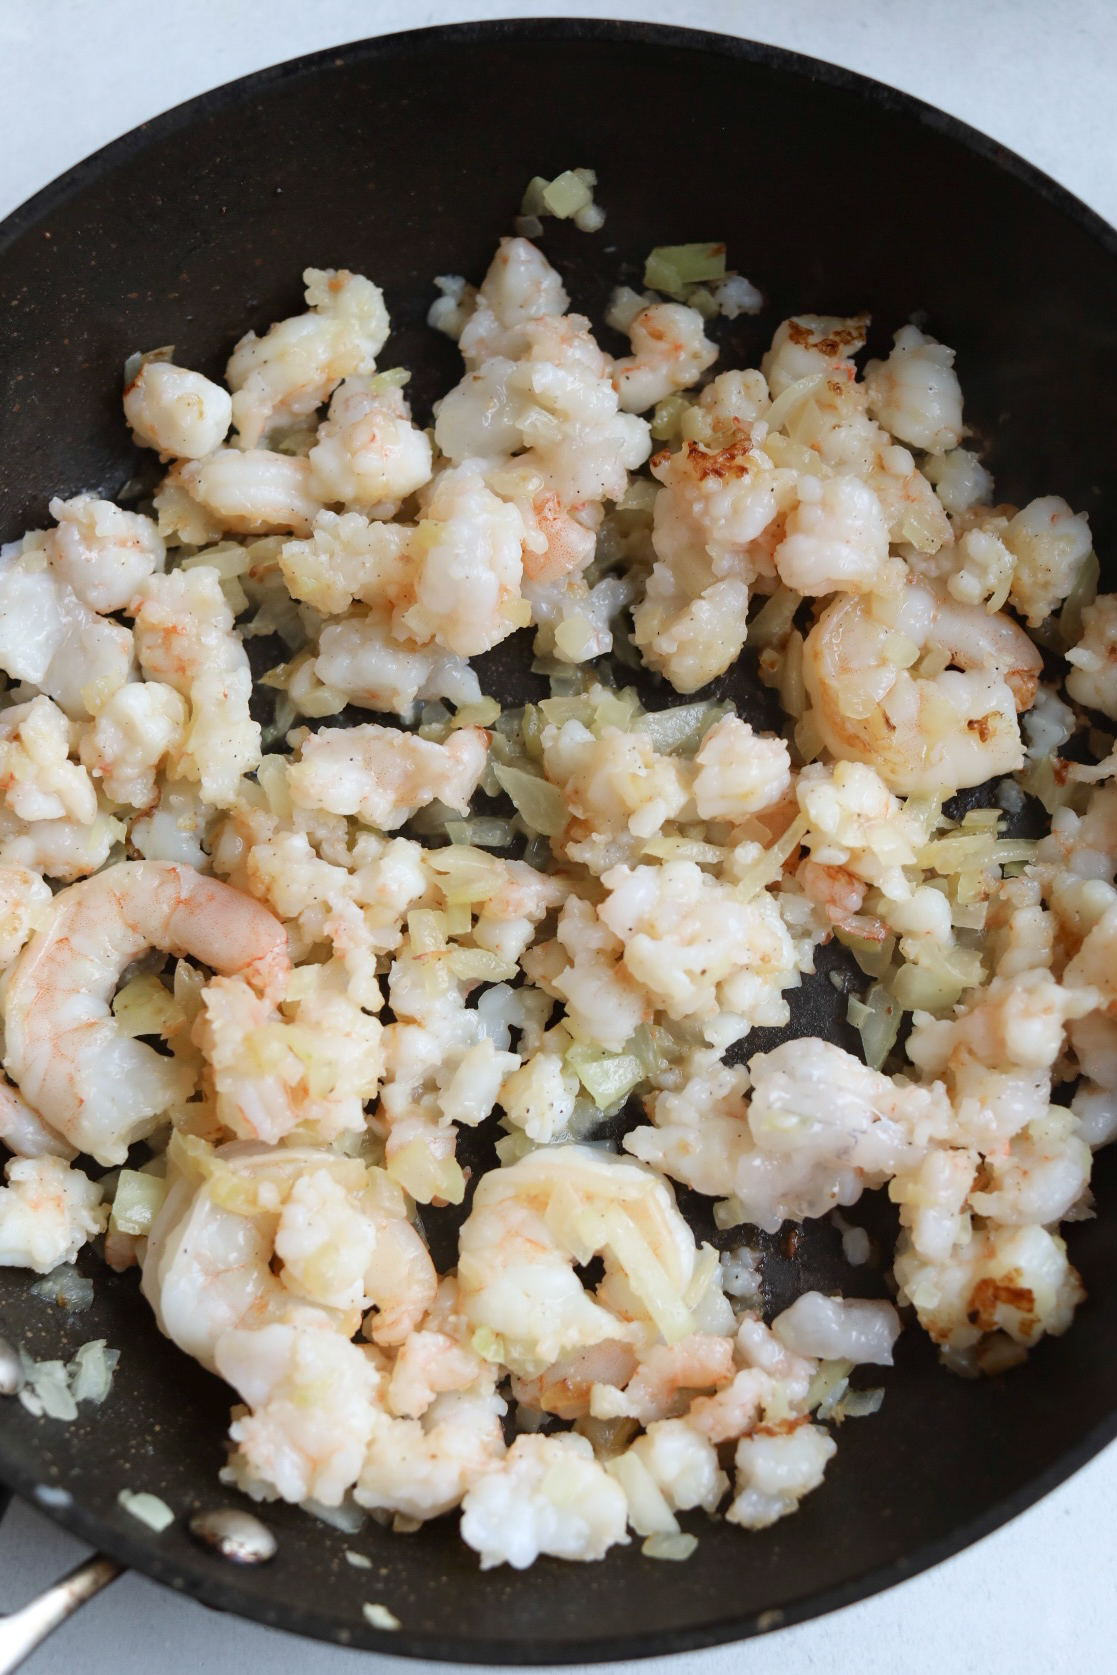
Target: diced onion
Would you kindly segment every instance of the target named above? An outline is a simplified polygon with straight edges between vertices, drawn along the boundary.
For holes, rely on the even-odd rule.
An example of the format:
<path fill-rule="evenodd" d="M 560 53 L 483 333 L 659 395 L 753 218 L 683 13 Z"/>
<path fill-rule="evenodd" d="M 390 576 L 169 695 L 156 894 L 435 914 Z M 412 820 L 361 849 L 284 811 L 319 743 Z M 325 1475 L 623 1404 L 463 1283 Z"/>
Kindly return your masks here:
<path fill-rule="evenodd" d="M 453 1157 L 435 1158 L 423 1140 L 413 1140 L 387 1159 L 385 1172 L 419 1203 L 432 1203 L 436 1199 L 456 1205 L 464 1201 L 465 1183 L 460 1166 Z"/>
<path fill-rule="evenodd" d="M 71 1262 L 61 1265 L 30 1286 L 30 1293 L 72 1313 L 83 1313 L 91 1306 L 94 1298 L 93 1281 L 80 1274 Z"/>
<path fill-rule="evenodd" d="M 873 1415 L 880 1409 L 884 1399 L 885 1391 L 881 1386 L 866 1390 L 855 1390 L 847 1389 L 834 1408 L 831 1416 L 839 1422 L 847 1418 L 856 1418 Z"/>
<path fill-rule="evenodd" d="M 822 1360 L 809 1383 L 806 1399 L 806 1406 L 809 1411 L 818 1409 L 822 1417 L 826 1418 L 830 1407 L 844 1394 L 854 1363 L 847 1359 Z"/>
<path fill-rule="evenodd" d="M 692 243 L 680 245 L 655 247 L 646 259 L 643 284 L 678 300 L 685 300 L 688 285 L 725 278 L 725 245 L 721 243 Z"/>
<path fill-rule="evenodd" d="M 105 1339 L 96 1339 L 81 1345 L 67 1368 L 71 1392 L 75 1402 L 87 1402 L 99 1406 L 109 1393 L 115 1368 L 119 1360 L 120 1351 L 107 1347 Z"/>
<path fill-rule="evenodd" d="M 789 826 L 782 836 L 742 873 L 735 886 L 735 892 L 741 900 L 749 900 L 781 876 L 785 864 L 800 844 L 809 824 L 807 816 L 800 814 Z"/>
<path fill-rule="evenodd" d="M 181 1010 L 173 995 L 154 973 L 141 973 L 120 989 L 112 1001 L 112 1011 L 122 1032 L 128 1036 L 159 1035 L 165 1037 L 184 1022 Z"/>
<path fill-rule="evenodd" d="M 640 1551 L 644 1557 L 655 1560 L 681 1562 L 689 1559 L 698 1547 L 698 1538 L 690 1533 L 681 1531 L 677 1534 L 652 1534 L 643 1541 Z"/>
<path fill-rule="evenodd" d="M 351 1534 L 360 1533 L 367 1521 L 367 1514 L 351 1501 L 344 1501 L 338 1505 L 325 1505 L 312 1498 L 300 1502 L 302 1508 L 320 1521 L 344 1533 Z"/>
<path fill-rule="evenodd" d="M 1092 550 L 1083 561 L 1072 587 L 1066 598 L 1058 620 L 1058 637 L 1060 648 L 1065 651 L 1076 645 L 1082 636 L 1083 610 L 1096 599 L 1100 578 L 1100 565 L 1096 554 Z"/>
<path fill-rule="evenodd" d="M 854 1023 L 860 1034 L 865 1061 L 872 1069 L 879 1070 L 883 1065 L 897 1038 L 902 1017 L 902 1008 L 896 1000 L 879 981 L 871 986 L 862 1009 L 864 1016 L 855 1021 L 850 1006 L 850 1021 Z"/>
<path fill-rule="evenodd" d="M 763 415 L 764 420 L 768 427 L 769 437 L 782 426 L 793 412 L 825 382 L 825 373 L 815 373 L 806 376 L 794 382 L 782 392 Z"/>
<path fill-rule="evenodd" d="M 645 1069 L 639 1058 L 628 1053 L 610 1054 L 591 1046 L 576 1043 L 565 1053 L 565 1062 L 575 1073 L 591 1098 L 600 1110 L 607 1111 L 619 1106 L 645 1077 Z"/>
<path fill-rule="evenodd" d="M 705 702 L 674 706 L 666 710 L 643 714 L 636 720 L 633 730 L 645 733 L 651 740 L 654 749 L 662 755 L 696 747 L 712 725 L 730 711 L 731 705 Z"/>
<path fill-rule="evenodd" d="M 524 822 L 531 830 L 549 837 L 557 836 L 567 824 L 568 812 L 561 791 L 547 781 L 522 770 L 495 763 L 494 768 L 495 778 L 511 800 Z"/>
<path fill-rule="evenodd" d="M 133 1517 L 159 1534 L 175 1522 L 175 1514 L 167 1504 L 156 1495 L 146 1492 L 134 1492 L 128 1489 L 122 1489 L 117 1496 L 117 1503 Z"/>
<path fill-rule="evenodd" d="M 588 171 L 566 170 L 543 187 L 540 194 L 544 211 L 560 219 L 570 218 L 578 211 L 590 205 L 593 201 L 592 182 L 584 178 Z"/>
<path fill-rule="evenodd" d="M 387 1631 L 397 1631 L 401 1626 L 400 1620 L 384 1604 L 364 1602 L 362 1606 L 362 1613 L 369 1624 L 376 1628 Z"/>
<path fill-rule="evenodd" d="M 679 1525 L 664 1495 L 639 1456 L 629 1451 L 605 1462 L 604 1469 L 623 1489 L 628 1505 L 628 1522 L 638 1536 L 649 1536 L 655 1534 L 679 1534 Z"/>
<path fill-rule="evenodd" d="M 167 1187 L 166 1181 L 150 1174 L 122 1168 L 113 1200 L 110 1223 L 116 1232 L 146 1237 L 166 1195 Z"/>
<path fill-rule="evenodd" d="M 802 601 L 801 596 L 788 587 L 780 585 L 767 600 L 756 616 L 748 625 L 748 643 L 758 651 L 783 645 L 790 634 L 795 614 Z"/>

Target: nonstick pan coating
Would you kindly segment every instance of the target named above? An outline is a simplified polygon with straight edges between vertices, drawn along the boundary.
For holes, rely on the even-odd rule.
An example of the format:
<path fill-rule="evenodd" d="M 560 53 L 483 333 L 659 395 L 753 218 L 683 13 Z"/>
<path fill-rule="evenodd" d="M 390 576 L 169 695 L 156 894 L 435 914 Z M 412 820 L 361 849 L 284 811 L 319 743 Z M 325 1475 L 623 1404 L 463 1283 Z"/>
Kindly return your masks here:
<path fill-rule="evenodd" d="M 790 311 L 872 309 L 879 340 L 917 311 L 957 350 L 969 417 L 1006 498 L 1056 492 L 1089 512 L 1111 587 L 1117 498 L 1105 495 L 1117 426 L 1117 240 L 1111 230 L 1029 166 L 925 106 L 846 72 L 740 41 L 642 25 L 533 21 L 434 29 L 346 47 L 248 78 L 174 111 L 107 148 L 31 201 L 0 229 L 0 411 L 5 416 L 0 538 L 45 521 L 51 494 L 120 489 L 137 465 L 119 411 L 120 370 L 128 353 L 172 341 L 181 361 L 217 375 L 235 338 L 299 307 L 299 273 L 308 263 L 360 268 L 385 287 L 395 330 L 381 363 L 409 365 L 419 413 L 459 375 L 456 349 L 423 326 L 434 273 L 459 272 L 478 280 L 531 175 L 593 165 L 609 220 L 596 238 L 550 224 L 544 246 L 560 264 L 576 306 L 597 317 L 616 278 L 635 279 L 652 244 L 718 238 L 769 299 L 761 318 L 719 323 L 725 365 L 753 364 L 777 321 Z M 1086 1460 L 1117 1431 L 1117 1176 L 1111 1151 L 1097 1167 L 1098 1219 L 1071 1227 L 1069 1245 L 1091 1295 L 1065 1339 L 1043 1343 L 1023 1370 L 971 1384 L 948 1375 L 919 1331 L 905 1333 L 880 1414 L 845 1427 L 825 1484 L 794 1518 L 754 1536 L 698 1519 L 699 1551 L 688 1563 L 650 1565 L 634 1545 L 586 1568 L 543 1560 L 527 1573 L 480 1572 L 450 1518 L 403 1538 L 371 1526 L 350 1538 L 284 1506 L 265 1510 L 281 1544 L 272 1565 L 240 1572 L 193 1545 L 185 1515 L 226 1500 L 217 1483 L 230 1393 L 161 1338 L 131 1276 L 114 1277 L 85 1253 L 97 1290 L 91 1312 L 72 1320 L 29 1296 L 26 1274 L 0 1271 L 0 1322 L 39 1359 L 100 1335 L 123 1352 L 109 1402 L 68 1426 L 33 1418 L 13 1401 L 0 1408 L 0 1477 L 90 1543 L 211 1605 L 325 1640 L 461 1661 L 556 1662 L 663 1653 L 748 1635 L 817 1614 L 900 1580 L 993 1529 Z M 813 1223 L 794 1249 L 771 1239 L 767 1275 L 775 1305 L 810 1284 L 881 1293 L 881 1269 L 845 1270 L 835 1230 Z M 793 1031 L 825 1033 L 849 1046 L 843 1000 L 824 976 L 793 996 Z M 494 656 L 483 685 L 507 702 L 529 693 L 524 635 Z M 157 1537 L 116 1507 L 121 1487 L 159 1493 L 180 1517 Z M 766 713 L 746 662 L 722 684 L 755 719 Z M 390 1635 L 363 1622 L 362 1601 L 384 1602 L 403 1625 Z M 852 1215 L 888 1241 L 888 1205 L 866 1200 Z M 344 1562 L 347 1545 L 372 1555 L 371 1571 Z"/>

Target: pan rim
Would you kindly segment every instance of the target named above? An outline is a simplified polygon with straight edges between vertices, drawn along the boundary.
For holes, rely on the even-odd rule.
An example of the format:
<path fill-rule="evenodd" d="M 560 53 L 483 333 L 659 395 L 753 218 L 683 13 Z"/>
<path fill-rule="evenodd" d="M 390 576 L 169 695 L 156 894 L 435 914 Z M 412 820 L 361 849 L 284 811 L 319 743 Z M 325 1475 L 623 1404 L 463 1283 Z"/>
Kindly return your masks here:
<path fill-rule="evenodd" d="M 288 1604 L 282 1612 L 239 1588 L 233 1571 L 229 1581 L 180 1568 L 139 1535 L 105 1526 L 100 1517 L 77 1505 L 47 1507 L 36 1497 L 37 1475 L 9 1455 L 0 1423 L 0 1478 L 15 1492 L 67 1531 L 140 1573 L 217 1610 L 320 1641 L 394 1655 L 475 1664 L 555 1666 L 585 1662 L 609 1662 L 674 1654 L 739 1641 L 813 1619 L 878 1594 L 977 1544 L 1055 1489 L 1117 1438 L 1117 1409 L 1091 1428 L 1046 1469 L 957 1530 L 829 1588 L 812 1591 L 781 1609 L 775 1623 L 762 1611 L 673 1630 L 627 1629 L 610 1638 L 571 1639 L 553 1647 L 525 1638 L 459 1640 L 449 1636 L 402 1629 L 388 1634 L 358 1621 L 340 1627 L 336 1617 Z M 580 41 L 663 48 L 735 59 L 832 88 L 940 133 L 1039 195 L 1117 260 L 1117 229 L 1065 187 L 1006 146 L 922 100 L 862 74 L 790 50 L 741 37 L 657 23 L 556 17 L 469 21 L 401 31 L 351 41 L 268 66 L 219 85 L 161 113 L 103 145 L 18 205 L 0 224 L 0 262 L 19 240 L 76 196 L 155 142 L 287 81 L 311 77 L 326 68 L 404 58 L 429 50 L 502 41 Z"/>

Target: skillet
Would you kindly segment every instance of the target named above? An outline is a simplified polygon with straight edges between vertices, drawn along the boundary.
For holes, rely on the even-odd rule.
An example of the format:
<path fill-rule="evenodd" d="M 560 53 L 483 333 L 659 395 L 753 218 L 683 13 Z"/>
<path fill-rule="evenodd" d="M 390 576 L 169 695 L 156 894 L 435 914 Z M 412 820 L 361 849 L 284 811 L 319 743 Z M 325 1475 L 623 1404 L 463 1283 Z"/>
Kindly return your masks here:
<path fill-rule="evenodd" d="M 31 200 L 0 228 L 0 408 L 6 419 L 0 538 L 46 522 L 49 496 L 96 488 L 115 496 L 138 466 L 119 412 L 120 367 L 131 351 L 173 341 L 181 361 L 217 376 L 235 338 L 300 308 L 299 273 L 309 263 L 365 270 L 385 288 L 394 326 L 382 363 L 409 365 L 418 415 L 459 375 L 455 347 L 423 326 L 434 273 L 481 275 L 530 175 L 593 165 L 609 220 L 596 238 L 550 222 L 544 243 L 579 307 L 599 319 L 609 290 L 657 243 L 717 238 L 768 298 L 761 317 L 717 324 L 725 365 L 754 364 L 778 320 L 791 311 L 874 312 L 874 349 L 915 312 L 957 350 L 969 419 L 1006 498 L 1056 492 L 1090 513 L 1106 586 L 1117 584 L 1117 496 L 1106 495 L 1117 416 L 1117 235 L 1072 197 L 1010 153 L 919 102 L 837 68 L 736 39 L 638 24 L 533 20 L 430 29 L 347 46 L 262 72 L 197 99 L 116 141 Z M 1071 1331 L 1010 1375 L 968 1384 L 941 1370 L 925 1337 L 905 1332 L 880 1414 L 845 1429 L 825 1483 L 794 1518 L 754 1536 L 702 1521 L 696 1558 L 651 1569 L 635 1545 L 587 1568 L 543 1560 L 527 1573 L 481 1572 L 449 1519 L 400 1538 L 370 1525 L 353 1538 L 286 1506 L 265 1509 L 280 1546 L 270 1565 L 237 1570 L 190 1540 L 187 1516 L 227 1500 L 217 1483 L 230 1392 L 161 1338 L 131 1275 L 113 1276 L 87 1250 L 80 1265 L 97 1283 L 91 1311 L 73 1318 L 29 1296 L 27 1274 L 0 1269 L 1 1329 L 40 1360 L 98 1335 L 123 1352 L 110 1400 L 68 1426 L 33 1418 L 15 1401 L 0 1402 L 0 1479 L 107 1555 L 220 1609 L 324 1640 L 420 1657 L 503 1663 L 556 1663 L 662 1654 L 749 1636 L 832 1609 L 899 1581 L 984 1535 L 1075 1471 L 1117 1432 L 1117 1148 L 1097 1160 L 1098 1218 L 1069 1228 L 1070 1251 L 1090 1294 Z M 774 1310 L 808 1286 L 884 1295 L 883 1269 L 846 1269 L 835 1229 L 821 1222 L 765 1244 L 765 1280 Z M 852 1048 L 843 998 L 825 976 L 794 994 L 791 1029 L 753 1033 L 750 1054 L 787 1034 L 820 1033 Z M 482 686 L 508 704 L 536 694 L 521 636 L 493 655 Z M 158 1493 L 179 1517 L 157 1536 L 116 1505 L 123 1487 Z M 757 721 L 767 714 L 746 658 L 717 687 Z M 887 1204 L 868 1200 L 853 1213 L 886 1247 L 893 1231 Z M 363 1600 L 387 1604 L 402 1626 L 389 1634 L 363 1621 Z M 431 1228 L 437 1257 L 449 1260 L 454 1227 Z M 343 1560 L 347 1545 L 369 1553 L 374 1569 L 358 1572 Z"/>

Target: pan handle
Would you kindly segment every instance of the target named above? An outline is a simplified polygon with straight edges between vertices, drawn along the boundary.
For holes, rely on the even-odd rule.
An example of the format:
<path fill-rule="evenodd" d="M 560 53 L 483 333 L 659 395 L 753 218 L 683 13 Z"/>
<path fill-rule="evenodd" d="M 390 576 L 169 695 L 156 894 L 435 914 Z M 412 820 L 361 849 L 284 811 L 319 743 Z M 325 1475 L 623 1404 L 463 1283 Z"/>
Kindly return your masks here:
<path fill-rule="evenodd" d="M 83 1604 L 122 1574 L 123 1567 L 104 1555 L 94 1555 L 22 1608 L 0 1619 L 0 1675 L 10 1675 L 45 1638 Z"/>

